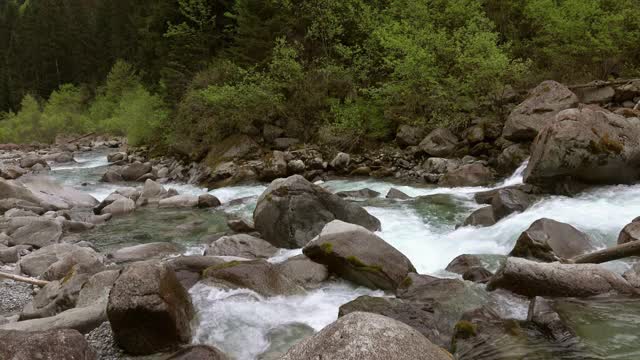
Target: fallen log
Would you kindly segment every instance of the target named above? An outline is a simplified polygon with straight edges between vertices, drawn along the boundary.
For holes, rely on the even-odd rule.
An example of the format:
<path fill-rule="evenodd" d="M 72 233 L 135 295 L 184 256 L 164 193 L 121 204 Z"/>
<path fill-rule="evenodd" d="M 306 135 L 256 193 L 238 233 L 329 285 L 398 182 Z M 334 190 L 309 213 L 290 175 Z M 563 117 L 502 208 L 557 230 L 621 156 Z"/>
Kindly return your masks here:
<path fill-rule="evenodd" d="M 635 78 L 637 79 L 624 79 L 609 81 L 594 81 L 590 83 L 585 84 L 569 85 L 568 88 L 572 90 L 575 89 L 594 87 L 601 87 L 613 85 L 617 85 L 626 84 L 635 81 L 640 81 L 640 79 Z"/>
<path fill-rule="evenodd" d="M 640 256 L 640 241 L 634 241 L 590 253 L 581 255 L 572 258 L 567 262 L 578 264 L 592 263 L 597 264 L 620 259 L 632 256 Z"/>
<path fill-rule="evenodd" d="M 43 287 L 49 283 L 49 281 L 41 280 L 28 277 L 2 272 L 0 272 L 0 278 L 5 278 L 16 281 L 21 282 L 27 283 L 41 287 Z"/>
<path fill-rule="evenodd" d="M 92 135 L 96 134 L 96 132 L 91 132 L 89 133 L 84 135 L 77 138 L 71 140 L 66 143 L 70 144 L 73 143 L 79 140 L 83 139 Z"/>

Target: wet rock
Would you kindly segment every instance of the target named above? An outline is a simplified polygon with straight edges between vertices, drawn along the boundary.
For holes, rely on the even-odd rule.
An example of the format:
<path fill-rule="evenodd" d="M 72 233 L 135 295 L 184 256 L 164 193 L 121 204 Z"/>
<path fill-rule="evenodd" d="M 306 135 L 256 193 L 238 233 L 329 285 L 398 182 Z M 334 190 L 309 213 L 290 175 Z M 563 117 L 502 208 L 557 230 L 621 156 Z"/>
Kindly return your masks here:
<path fill-rule="evenodd" d="M 531 204 L 531 199 L 529 195 L 520 190 L 511 188 L 512 189 L 501 189 L 496 192 L 492 199 L 491 203 L 496 221 L 498 221 L 513 213 L 517 213 L 525 211 Z"/>
<path fill-rule="evenodd" d="M 230 219 L 227 221 L 227 225 L 233 232 L 238 233 L 250 233 L 255 231 L 255 227 L 253 223 L 247 220 L 243 219 Z"/>
<path fill-rule="evenodd" d="M 74 158 L 73 153 L 69 152 L 62 152 L 60 153 L 55 153 L 48 156 L 47 155 L 47 159 L 56 163 L 70 163 L 75 161 Z"/>
<path fill-rule="evenodd" d="M 488 283 L 487 288 L 491 290 L 502 288 L 527 297 L 540 296 L 565 297 L 587 297 L 612 292 L 616 293 L 635 294 L 634 288 L 621 276 L 612 272 L 597 264 L 573 264 L 551 263 L 541 263 L 514 257 L 509 257 Z"/>
<path fill-rule="evenodd" d="M 353 312 L 339 319 L 311 337 L 306 339 L 295 345 L 283 356 L 282 360 L 322 359 L 327 360 L 354 360 L 358 359 L 379 360 L 395 359 L 400 360 L 451 360 L 451 355 L 432 343 L 416 330 L 403 323 L 387 317 L 376 314 L 361 312 Z"/>
<path fill-rule="evenodd" d="M 207 282 L 211 282 L 218 286 L 233 288 L 246 288 L 254 291 L 263 296 L 298 295 L 305 293 L 303 288 L 290 279 L 281 274 L 276 266 L 264 260 L 243 261 L 233 261 L 222 265 L 210 267 L 205 270 L 203 275 Z"/>
<path fill-rule="evenodd" d="M 196 205 L 200 208 L 213 208 L 221 205 L 221 203 L 219 199 L 213 195 L 209 194 L 202 194 L 198 196 L 198 205 Z"/>
<path fill-rule="evenodd" d="M 101 180 L 102 182 L 111 183 L 115 183 L 124 181 L 123 177 L 122 176 L 118 171 L 111 169 L 109 169 L 102 175 Z"/>
<path fill-rule="evenodd" d="M 64 186 L 54 181 L 50 178 L 44 177 L 31 177 L 25 178 L 23 177 L 22 181 L 25 187 L 31 191 L 39 200 L 39 204 L 50 204 L 57 210 L 61 209 L 82 208 L 90 208 L 97 205 L 98 201 L 88 193 L 78 190 L 68 186 Z"/>
<path fill-rule="evenodd" d="M 502 173 L 507 174 L 511 173 L 519 167 L 525 160 L 529 158 L 530 154 L 529 148 L 529 144 L 513 144 L 504 149 L 497 159 L 497 169 Z"/>
<path fill-rule="evenodd" d="M 584 106 L 578 109 L 566 110 L 558 114 L 555 121 L 543 129 L 532 145 L 532 155 L 524 175 L 525 182 L 545 187 L 551 191 L 562 192 L 562 187 L 573 183 L 584 184 L 609 184 L 632 183 L 638 180 L 640 175 L 640 122 L 617 115 L 596 106 Z"/>
<path fill-rule="evenodd" d="M 439 185 L 452 187 L 473 186 L 485 186 L 491 184 L 494 180 L 494 174 L 489 168 L 479 163 L 475 163 L 471 164 L 463 165 L 458 168 L 443 175 L 438 182 Z"/>
<path fill-rule="evenodd" d="M 151 259 L 154 258 L 163 258 L 173 254 L 181 253 L 178 246 L 172 243 L 164 242 L 156 242 L 154 243 L 150 243 L 142 244 L 121 248 L 109 254 L 108 258 L 114 262 L 118 263 L 131 262 Z"/>
<path fill-rule="evenodd" d="M 340 191 L 335 194 L 343 198 L 364 198 L 362 199 L 370 198 L 374 198 L 379 196 L 380 194 L 379 192 L 372 190 L 368 188 L 364 188 L 364 189 L 348 191 Z"/>
<path fill-rule="evenodd" d="M 367 213 L 362 207 L 348 202 L 320 187 L 309 182 L 301 176 L 295 175 L 285 179 L 279 179 L 272 182 L 259 198 L 253 216 L 256 229 L 262 234 L 265 239 L 275 246 L 287 248 L 298 248 L 304 245 L 319 233 L 326 224 L 336 219 L 361 225 L 374 232 L 380 228 L 379 220 Z"/>
<path fill-rule="evenodd" d="M 478 209 L 471 213 L 465 220 L 461 226 L 469 226 L 486 227 L 494 225 L 497 222 L 494 213 L 493 207 L 487 206 Z"/>
<path fill-rule="evenodd" d="M 5 359 L 13 359 L 17 360 L 28 359 L 67 360 L 71 359 L 76 360 L 97 360 L 95 352 L 89 345 L 82 334 L 77 331 L 69 329 L 62 329 L 60 330 L 52 330 L 37 332 L 13 331 L 0 330 L 0 341 L 3 345 L 0 348 L 0 358 Z"/>
<path fill-rule="evenodd" d="M 532 223 L 530 227 L 520 235 L 510 255 L 511 256 L 526 258 L 533 260 L 548 262 L 557 261 L 561 259 L 569 259 L 578 255 L 584 254 L 595 250 L 590 237 L 586 234 L 578 230 L 573 226 L 550 219 L 542 218 Z"/>
<path fill-rule="evenodd" d="M 37 248 L 41 248 L 59 242 L 62 236 L 62 227 L 59 222 L 49 219 L 37 217 L 15 217 L 10 219 L 9 224 L 9 230 L 8 234 L 11 238 L 10 245 L 29 245 Z"/>
<path fill-rule="evenodd" d="M 246 234 L 235 234 L 237 235 L 224 236 L 211 243 L 205 251 L 205 255 L 210 256 L 236 256 L 250 259 L 257 258 L 270 258 L 279 250 L 263 239 L 262 239 Z"/>
<path fill-rule="evenodd" d="M 144 175 L 152 171 L 152 166 L 148 163 L 135 162 L 131 164 L 123 167 L 120 172 L 121 177 L 126 181 L 135 181 L 140 178 Z"/>
<path fill-rule="evenodd" d="M 21 272 L 32 277 L 38 277 L 42 276 L 45 280 L 55 280 L 62 279 L 75 265 L 79 265 L 81 272 L 99 271 L 104 267 L 102 256 L 94 251 L 93 249 L 65 243 L 53 244 L 35 251 L 21 258 L 19 264 Z"/>
<path fill-rule="evenodd" d="M 479 283 L 485 283 L 489 281 L 493 274 L 482 266 L 475 266 L 465 271 L 462 275 L 462 278 L 465 280 L 474 282 Z"/>
<path fill-rule="evenodd" d="M 107 155 L 107 161 L 110 163 L 126 160 L 127 158 L 127 154 L 124 152 L 114 152 L 116 153 L 111 153 Z"/>
<path fill-rule="evenodd" d="M 347 223 L 338 220 L 334 220 L 325 226 L 320 234 L 303 248 L 303 253 L 312 260 L 328 266 L 329 271 L 355 283 L 375 289 L 389 290 L 394 291 L 405 278 L 409 272 L 415 272 L 415 268 L 405 256 L 378 236 L 361 226 Z"/>
<path fill-rule="evenodd" d="M 338 171 L 344 171 L 348 168 L 351 158 L 349 154 L 341 152 L 339 152 L 333 159 L 330 163 L 330 166 L 334 169 Z"/>
<path fill-rule="evenodd" d="M 146 180 L 141 194 L 136 203 L 137 206 L 143 206 L 157 204 L 160 200 L 170 196 L 168 192 L 161 184 L 150 179 Z"/>
<path fill-rule="evenodd" d="M 120 273 L 120 270 L 105 270 L 97 273 L 89 277 L 80 290 L 76 303 L 76 307 L 80 308 L 83 307 L 88 307 L 97 304 L 103 303 L 106 311 L 106 306 L 109 294 L 112 287 Z"/>
<path fill-rule="evenodd" d="M 45 168 L 49 166 L 48 165 L 45 159 L 39 156 L 35 155 L 28 155 L 26 156 L 21 158 L 19 164 L 20 162 L 20 167 L 25 168 L 31 168 L 37 164 L 39 164 L 45 167 Z"/>
<path fill-rule="evenodd" d="M 134 212 L 136 208 L 134 201 L 130 199 L 123 197 L 119 197 L 104 208 L 102 208 L 101 213 L 102 215 L 109 214 L 113 216 L 117 216 L 124 215 Z"/>
<path fill-rule="evenodd" d="M 532 90 L 528 98 L 514 109 L 509 116 L 505 124 L 503 131 L 503 136 L 508 140 L 521 142 L 533 140 L 542 129 L 553 121 L 555 116 L 561 111 L 575 107 L 579 101 L 578 97 L 565 86 L 554 81 L 544 81 Z"/>
<path fill-rule="evenodd" d="M 397 144 L 401 147 L 414 146 L 419 144 L 423 140 L 424 136 L 424 131 L 420 128 L 408 125 L 400 125 L 397 131 L 395 140 Z"/>
<path fill-rule="evenodd" d="M 439 128 L 434 130 L 421 141 L 419 145 L 420 150 L 432 157 L 447 157 L 453 154 L 458 144 L 458 138 L 448 129 Z"/>
<path fill-rule="evenodd" d="M 410 326 L 419 332 L 436 345 L 446 348 L 450 345 L 450 339 L 439 331 L 434 325 L 436 321 L 431 302 L 423 302 L 419 301 L 413 302 L 395 298 L 390 298 L 366 296 L 361 296 L 356 299 L 339 307 L 338 318 L 354 312 L 364 312 L 377 314 L 391 318 Z"/>
<path fill-rule="evenodd" d="M 198 197 L 193 195 L 184 194 L 182 195 L 178 195 L 159 200 L 158 205 L 159 208 L 192 208 L 197 206 L 199 201 L 198 202 Z"/>
<path fill-rule="evenodd" d="M 623 277 L 628 281 L 630 285 L 638 289 L 640 289 L 640 263 L 635 263 L 632 267 L 623 274 Z"/>
<path fill-rule="evenodd" d="M 210 267 L 222 265 L 229 262 L 234 261 L 249 260 L 232 257 L 218 256 L 208 256 L 192 255 L 190 256 L 180 256 L 167 259 L 166 264 L 174 269 L 176 276 L 185 289 L 189 289 L 199 281 L 200 281 L 204 270 Z"/>
<path fill-rule="evenodd" d="M 403 200 L 407 200 L 412 198 L 412 197 L 395 188 L 391 188 L 388 192 L 386 196 L 387 199 Z"/>
<path fill-rule="evenodd" d="M 174 348 L 191 340 L 191 331 L 190 322 L 194 315 L 194 310 L 187 292 L 178 281 L 173 270 L 169 267 L 157 261 L 147 261 L 134 263 L 125 268 L 115 282 L 109 296 L 107 314 L 117 344 L 127 352 L 133 354 L 150 354 Z"/>
<path fill-rule="evenodd" d="M 633 219 L 633 221 L 624 227 L 619 234 L 617 242 L 619 245 L 634 241 L 640 240 L 640 217 L 637 218 Z"/>
<path fill-rule="evenodd" d="M 206 345 L 190 345 L 183 348 L 172 354 L 164 360 L 228 360 L 228 358 L 223 352 L 216 348 L 212 346 Z"/>
<path fill-rule="evenodd" d="M 317 263 L 311 260 L 304 255 L 299 255 L 290 258 L 283 262 L 276 265 L 278 271 L 301 286 L 307 289 L 313 289 L 319 287 L 323 282 L 329 278 L 329 273 L 327 268 L 325 265 Z"/>
<path fill-rule="evenodd" d="M 447 266 L 445 270 L 450 272 L 455 273 L 462 275 L 463 274 L 470 269 L 476 267 L 483 265 L 481 259 L 474 255 L 462 254 L 453 259 Z"/>

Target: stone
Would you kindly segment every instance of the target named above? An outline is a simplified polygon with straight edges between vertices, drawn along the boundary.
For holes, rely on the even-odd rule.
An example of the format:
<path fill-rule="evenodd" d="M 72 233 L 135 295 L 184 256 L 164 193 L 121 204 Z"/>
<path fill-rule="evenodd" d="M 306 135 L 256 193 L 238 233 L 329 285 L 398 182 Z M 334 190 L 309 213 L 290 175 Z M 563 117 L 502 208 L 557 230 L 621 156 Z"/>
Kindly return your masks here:
<path fill-rule="evenodd" d="M 9 224 L 9 230 L 8 234 L 11 238 L 10 245 L 29 245 L 37 248 L 41 248 L 59 242 L 62 236 L 62 227 L 58 221 L 37 217 L 15 217 L 10 219 Z"/>
<path fill-rule="evenodd" d="M 73 329 L 83 333 L 89 332 L 97 327 L 107 319 L 105 311 L 106 307 L 104 303 L 99 303 L 90 306 L 79 308 L 74 308 L 61 312 L 56 315 L 48 317 L 26 320 L 8 324 L 0 325 L 0 330 L 37 331 L 46 331 L 54 329 Z"/>
<path fill-rule="evenodd" d="M 8 248 L 2 248 L 2 246 L 0 246 L 0 263 L 9 264 L 18 262 L 20 259 L 20 247 L 17 246 Z"/>
<path fill-rule="evenodd" d="M 227 360 L 229 359 L 223 352 L 216 348 L 212 346 L 206 345 L 190 345 L 183 348 L 172 354 L 164 360 Z"/>
<path fill-rule="evenodd" d="M 483 126 L 477 125 L 468 128 L 463 131 L 462 136 L 467 142 L 471 144 L 475 144 L 483 142 L 485 139 L 485 135 Z"/>
<path fill-rule="evenodd" d="M 395 188 L 391 188 L 385 197 L 388 199 L 401 200 L 407 200 L 412 198 L 412 197 L 399 190 Z"/>
<path fill-rule="evenodd" d="M 415 272 L 415 268 L 403 254 L 379 237 L 362 226 L 351 224 L 338 220 L 334 220 L 326 225 L 320 234 L 303 248 L 303 253 L 313 261 L 327 265 L 330 272 L 353 282 L 370 288 L 394 291 L 410 272 Z"/>
<path fill-rule="evenodd" d="M 230 161 L 241 159 L 257 158 L 261 153 L 261 148 L 251 137 L 243 134 L 236 134 L 226 138 L 222 141 L 211 147 L 205 161 L 207 165 L 214 167 L 219 164 Z"/>
<path fill-rule="evenodd" d="M 91 348 L 82 334 L 75 330 L 66 329 L 33 332 L 0 330 L 0 341 L 3 345 L 0 348 L 0 358 L 10 360 L 44 359 L 49 360 L 97 360 L 96 352 Z"/>
<path fill-rule="evenodd" d="M 551 262 L 570 258 L 596 250 L 590 237 L 569 224 L 562 223 L 551 219 L 543 218 L 532 223 L 530 227 L 520 235 L 513 249 L 509 255 L 538 261 Z"/>
<path fill-rule="evenodd" d="M 381 315 L 363 312 L 354 312 L 340 318 L 316 334 L 295 344 L 280 360 L 303 360 L 312 359 L 335 360 L 386 360 L 390 359 L 399 360 L 451 360 L 452 358 L 449 353 L 432 343 L 416 330 L 401 322 Z"/>
<path fill-rule="evenodd" d="M 127 159 L 127 154 L 124 152 L 114 152 L 116 153 L 111 153 L 107 155 L 107 161 L 110 163 L 121 161 L 123 161 Z"/>
<path fill-rule="evenodd" d="M 462 274 L 462 278 L 465 280 L 470 281 L 477 283 L 485 283 L 489 281 L 493 274 L 485 268 L 481 266 L 476 266 L 469 269 Z"/>
<path fill-rule="evenodd" d="M 80 290 L 76 303 L 76 307 L 88 307 L 96 304 L 103 303 L 106 311 L 106 306 L 110 291 L 120 273 L 120 270 L 106 270 L 97 273 L 88 278 Z"/>
<path fill-rule="evenodd" d="M 527 297 L 539 296 L 558 297 L 588 297 L 608 293 L 636 294 L 635 290 L 622 276 L 612 272 L 597 264 L 565 264 L 556 262 L 552 263 L 541 263 L 515 257 L 509 257 L 487 284 L 487 290 L 502 288 Z"/>
<path fill-rule="evenodd" d="M 624 272 L 623 277 L 629 284 L 635 288 L 640 290 L 640 263 L 635 263 L 631 268 Z"/>
<path fill-rule="evenodd" d="M 497 159 L 497 168 L 501 173 L 506 174 L 510 174 L 514 171 L 528 159 L 530 155 L 529 146 L 528 144 L 517 143 L 509 146 L 504 149 Z"/>
<path fill-rule="evenodd" d="M 255 231 L 255 227 L 253 223 L 251 221 L 244 219 L 230 219 L 227 221 L 227 225 L 233 232 L 238 233 L 250 233 Z"/>
<path fill-rule="evenodd" d="M 524 212 L 531 204 L 531 199 L 529 195 L 517 189 L 511 188 L 509 189 L 501 189 L 496 192 L 492 199 L 491 203 L 493 210 L 495 220 L 498 221 L 513 213 L 517 213 Z"/>
<path fill-rule="evenodd" d="M 558 114 L 554 122 L 543 129 L 532 145 L 532 155 L 524 174 L 525 183 L 537 185 L 552 190 L 571 182 L 586 184 L 632 184 L 640 178 L 640 121 L 636 121 L 631 118 L 625 118 L 598 107 L 592 105 L 574 109 L 566 110 Z"/>
<path fill-rule="evenodd" d="M 193 208 L 198 206 L 199 201 L 197 196 L 186 194 L 178 195 L 159 200 L 158 205 L 159 208 Z"/>
<path fill-rule="evenodd" d="M 219 199 L 213 195 L 209 194 L 202 194 L 198 196 L 198 208 L 212 208 L 217 207 L 221 205 L 221 203 Z"/>
<path fill-rule="evenodd" d="M 299 159 L 295 159 L 297 160 L 292 160 L 287 163 L 287 172 L 290 174 L 300 174 L 304 172 L 305 170 L 305 165 L 303 161 Z"/>
<path fill-rule="evenodd" d="M 152 166 L 148 163 L 135 162 L 123 167 L 120 172 L 121 177 L 126 181 L 135 181 L 144 175 L 152 171 Z"/>
<path fill-rule="evenodd" d="M 102 182 L 111 183 L 115 183 L 124 181 L 122 175 L 118 172 L 112 169 L 109 169 L 102 175 L 101 180 Z"/>
<path fill-rule="evenodd" d="M 32 176 L 28 177 L 23 177 L 21 180 L 25 187 L 33 193 L 39 200 L 39 204 L 51 204 L 55 210 L 77 208 L 90 208 L 95 206 L 99 203 L 94 197 L 87 193 L 68 186 L 65 186 L 55 181 L 51 178 L 39 176 Z"/>
<path fill-rule="evenodd" d="M 482 266 L 482 262 L 477 256 L 473 255 L 466 254 L 462 254 L 453 259 L 447 266 L 445 270 L 450 272 L 455 273 L 462 275 L 463 274 L 470 269 L 474 267 Z"/>
<path fill-rule="evenodd" d="M 47 280 L 56 280 L 64 277 L 74 265 L 79 264 L 85 269 L 98 269 L 102 267 L 102 257 L 92 249 L 65 243 L 60 243 L 47 246 L 33 252 L 21 258 L 19 264 L 21 272 L 29 276 L 36 277 L 42 276 Z"/>
<path fill-rule="evenodd" d="M 270 258 L 279 250 L 263 239 L 262 239 L 246 234 L 235 234 L 237 235 L 224 236 L 216 240 L 209 245 L 205 251 L 205 256 L 235 256 L 249 259 L 260 258 Z"/>
<path fill-rule="evenodd" d="M 114 251 L 106 256 L 114 262 L 119 263 L 131 262 L 144 260 L 148 260 L 154 258 L 163 258 L 181 252 L 179 247 L 173 243 L 163 242 L 156 242 L 150 243 L 136 245 L 122 248 Z"/>
<path fill-rule="evenodd" d="M 450 130 L 442 128 L 438 128 L 429 133 L 420 143 L 419 146 L 420 150 L 433 157 L 445 158 L 453 154 L 458 144 L 459 140 Z"/>
<path fill-rule="evenodd" d="M 16 179 L 23 175 L 27 174 L 27 170 L 15 165 L 0 165 L 0 177 L 5 178 L 3 179 L 11 180 Z"/>
<path fill-rule="evenodd" d="M 497 221 L 494 215 L 494 210 L 492 206 L 485 206 L 474 211 L 466 218 L 462 225 L 463 226 L 467 226 L 486 227 L 494 225 Z"/>
<path fill-rule="evenodd" d="M 451 187 L 474 186 L 485 186 L 491 184 L 494 180 L 494 174 L 489 168 L 479 163 L 475 163 L 471 164 L 463 165 L 458 168 L 443 175 L 438 182 L 439 185 Z"/>
<path fill-rule="evenodd" d="M 169 197 L 169 193 L 161 184 L 150 179 L 146 179 L 142 192 L 136 203 L 137 206 L 143 206 L 156 204 L 162 199 Z"/>
<path fill-rule="evenodd" d="M 284 179 L 278 179 L 272 182 L 259 198 L 253 216 L 255 227 L 262 234 L 263 238 L 275 246 L 286 248 L 298 248 L 303 246 L 319 233 L 326 224 L 336 219 L 360 225 L 372 231 L 380 230 L 380 222 L 360 206 L 346 201 L 322 188 L 309 182 L 303 176 L 295 175 Z"/>
<path fill-rule="evenodd" d="M 314 262 L 304 255 L 298 255 L 288 259 L 281 263 L 276 264 L 277 270 L 286 277 L 292 280 L 299 285 L 307 289 L 313 289 L 317 288 L 325 281 L 329 278 L 329 274 L 327 266 Z"/>
<path fill-rule="evenodd" d="M 279 272 L 276 266 L 262 259 L 257 260 L 245 261 L 234 261 L 220 265 L 207 268 L 204 272 L 203 277 L 209 282 L 219 286 L 235 289 L 236 288 L 246 288 L 254 291 L 263 296 L 300 295 L 305 293 L 304 289 L 293 281 Z"/>
<path fill-rule="evenodd" d="M 112 216 L 117 216 L 129 214 L 135 211 L 136 207 L 135 202 L 127 198 L 121 197 L 119 198 L 103 208 L 101 212 L 102 215 L 109 214 Z"/>
<path fill-rule="evenodd" d="M 286 150 L 290 148 L 299 144 L 300 140 L 296 138 L 275 138 L 273 142 L 273 148 L 279 150 Z"/>
<path fill-rule="evenodd" d="M 615 95 L 615 91 L 613 87 L 609 86 L 596 86 L 592 87 L 579 88 L 575 90 L 575 93 L 583 104 L 597 104 L 604 105 L 612 101 Z"/>
<path fill-rule="evenodd" d="M 333 159 L 330 163 L 330 166 L 334 169 L 338 171 L 346 171 L 348 167 L 351 160 L 351 158 L 349 154 L 341 152 L 339 152 Z"/>
<path fill-rule="evenodd" d="M 37 164 L 41 164 L 42 166 L 47 167 L 48 165 L 45 159 L 37 155 L 29 155 L 22 157 L 19 162 L 20 163 L 20 167 L 25 168 L 31 168 Z"/>
<path fill-rule="evenodd" d="M 422 141 L 424 137 L 424 132 L 421 128 L 404 124 L 399 126 L 396 132 L 396 136 L 395 140 L 398 145 L 403 148 L 405 147 L 418 145 Z"/>
<path fill-rule="evenodd" d="M 618 245 L 624 244 L 629 242 L 636 241 L 640 239 L 640 217 L 633 219 L 633 221 L 624 227 L 619 234 L 617 242 Z"/>
<path fill-rule="evenodd" d="M 263 128 L 263 137 L 266 141 L 271 142 L 280 137 L 284 134 L 284 130 L 280 127 L 269 124 L 265 124 Z"/>
<path fill-rule="evenodd" d="M 531 91 L 528 98 L 516 107 L 512 111 L 508 117 L 503 130 L 503 137 L 511 141 L 521 142 L 533 140 L 543 128 L 553 122 L 556 115 L 561 111 L 575 107 L 579 101 L 578 97 L 565 86 L 555 81 L 544 81 Z"/>
<path fill-rule="evenodd" d="M 31 204 L 32 205 L 45 207 L 49 208 L 51 207 L 44 204 L 40 204 L 42 203 L 41 199 L 37 197 L 34 193 L 21 184 L 14 181 L 4 179 L 0 178 L 0 199 L 4 200 L 7 199 L 15 199 L 23 201 Z M 6 207 L 5 211 L 9 209 Z M 14 203 L 17 201 L 13 201 Z"/>
<path fill-rule="evenodd" d="M 341 191 L 336 193 L 339 197 L 344 198 L 364 198 L 362 199 L 373 198 L 377 197 L 381 194 L 379 192 L 372 190 L 368 188 L 367 188 L 362 189 L 349 191 Z"/>
<path fill-rule="evenodd" d="M 48 159 L 56 163 L 68 163 L 75 162 L 74 158 L 73 153 L 69 152 L 63 152 L 59 153 L 55 153 L 48 156 Z"/>
<path fill-rule="evenodd" d="M 194 311 L 189 295 L 178 281 L 173 270 L 168 266 L 157 261 L 145 261 L 131 264 L 124 269 L 116 280 L 110 293 L 107 308 L 107 315 L 117 344 L 128 353 L 138 355 L 150 354 L 173 349 L 182 344 L 190 343 L 191 337 L 191 330 L 190 323 L 194 315 Z"/>
<path fill-rule="evenodd" d="M 176 276 L 182 285 L 187 289 L 191 288 L 194 285 L 201 280 L 201 276 L 206 268 L 217 266 L 233 261 L 248 261 L 248 259 L 244 259 L 232 257 L 220 256 L 211 256 L 191 255 L 189 256 L 181 256 L 169 258 L 164 262 L 175 270 Z"/>
<path fill-rule="evenodd" d="M 27 210 L 19 208 L 13 208 L 9 210 L 8 210 L 4 213 L 4 217 L 6 218 L 19 217 L 36 217 L 39 215 L 34 212 L 30 210 Z"/>

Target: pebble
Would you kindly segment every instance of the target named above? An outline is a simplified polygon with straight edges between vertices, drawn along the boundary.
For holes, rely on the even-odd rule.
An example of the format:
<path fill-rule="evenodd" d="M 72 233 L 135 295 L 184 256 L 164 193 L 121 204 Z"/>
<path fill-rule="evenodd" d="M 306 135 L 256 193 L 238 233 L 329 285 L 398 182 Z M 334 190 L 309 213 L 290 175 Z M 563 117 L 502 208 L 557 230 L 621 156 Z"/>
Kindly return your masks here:
<path fill-rule="evenodd" d="M 0 280 L 0 315 L 9 315 L 21 311 L 24 306 L 32 299 L 32 286 L 28 284 L 11 280 Z"/>
<path fill-rule="evenodd" d="M 92 348 L 96 351 L 97 359 L 102 360 L 118 360 L 127 358 L 124 354 L 122 350 L 117 347 L 114 340 L 112 331 L 109 322 L 105 322 L 84 336 Z"/>

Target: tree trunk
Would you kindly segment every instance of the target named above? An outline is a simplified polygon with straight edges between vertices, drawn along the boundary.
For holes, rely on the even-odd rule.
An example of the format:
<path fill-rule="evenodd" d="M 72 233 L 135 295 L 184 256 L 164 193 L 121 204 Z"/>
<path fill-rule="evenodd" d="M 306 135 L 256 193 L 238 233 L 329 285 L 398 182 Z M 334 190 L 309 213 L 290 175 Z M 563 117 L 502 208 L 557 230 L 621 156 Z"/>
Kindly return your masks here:
<path fill-rule="evenodd" d="M 27 283 L 41 287 L 43 287 L 49 283 L 49 281 L 41 280 L 22 276 L 8 273 L 0 272 L 0 278 L 5 278 L 20 282 L 24 282 Z"/>
<path fill-rule="evenodd" d="M 569 262 L 578 264 L 585 263 L 593 263 L 597 264 L 620 259 L 632 256 L 640 256 L 640 241 L 632 241 L 624 244 L 586 254 L 577 256 L 568 260 Z"/>

